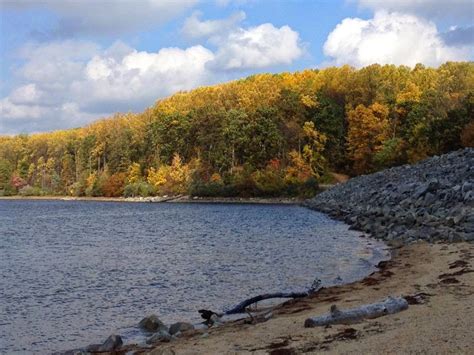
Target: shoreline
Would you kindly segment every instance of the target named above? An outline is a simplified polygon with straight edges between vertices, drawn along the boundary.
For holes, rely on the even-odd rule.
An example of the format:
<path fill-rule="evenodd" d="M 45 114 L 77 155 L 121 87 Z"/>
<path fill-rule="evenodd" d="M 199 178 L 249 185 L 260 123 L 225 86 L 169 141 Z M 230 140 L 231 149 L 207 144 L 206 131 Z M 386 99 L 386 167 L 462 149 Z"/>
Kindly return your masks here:
<path fill-rule="evenodd" d="M 422 242 L 392 248 L 392 259 L 380 263 L 378 270 L 358 282 L 324 288 L 309 297 L 287 301 L 272 308 L 272 317 L 265 321 L 254 324 L 247 319 L 232 321 L 219 326 L 184 333 L 178 340 L 153 346 L 125 345 L 124 350 L 155 355 L 164 354 L 194 354 L 198 353 L 219 354 L 243 353 L 262 354 L 293 354 L 323 352 L 342 354 L 355 352 L 362 353 L 445 353 L 468 354 L 472 348 L 474 333 L 470 321 L 474 316 L 474 305 L 470 299 L 474 293 L 474 273 L 472 269 L 472 257 L 474 253 L 474 245 L 470 243 L 442 244 L 430 244 Z M 346 309 L 381 300 L 388 296 L 404 296 L 409 302 L 409 308 L 403 312 L 374 319 L 368 319 L 356 324 L 314 328 L 305 328 L 303 324 L 306 318 L 327 313 L 331 305 L 335 304 L 342 309 Z"/>
<path fill-rule="evenodd" d="M 22 200 L 69 201 L 81 201 L 104 202 L 146 203 L 204 203 L 227 204 L 278 204 L 299 205 L 303 203 L 304 199 L 295 198 L 277 197 L 273 198 L 257 197 L 244 198 L 236 197 L 200 197 L 182 196 L 132 197 L 128 198 L 120 197 L 82 197 L 60 196 L 21 196 L 16 195 L 12 196 L 0 196 L 0 200 Z"/>
<path fill-rule="evenodd" d="M 353 229 L 368 233 L 371 237 L 385 241 L 392 248 L 391 259 L 382 265 L 381 269 L 358 282 L 323 289 L 307 297 L 286 302 L 274 309 L 272 319 L 256 324 L 241 321 L 192 335 L 180 341 L 159 345 L 154 349 L 145 349 L 151 354 L 185 354 L 204 353 L 215 354 L 238 353 L 267 354 L 287 354 L 312 353 L 325 351 L 338 354 L 355 353 L 377 354 L 382 353 L 446 353 L 469 354 L 474 346 L 474 329 L 471 323 L 474 318 L 474 262 L 474 219 L 472 209 L 474 198 L 474 183 L 470 169 L 474 160 L 474 149 L 466 149 L 430 158 L 416 164 L 397 167 L 358 177 L 336 186 L 307 201 L 303 205 L 345 222 Z M 334 306 L 343 310 L 382 301 L 388 297 L 404 297 L 409 303 L 408 310 L 372 319 L 365 319 L 355 324 L 344 324 L 309 329 L 304 327 L 306 319 L 326 314 Z"/>

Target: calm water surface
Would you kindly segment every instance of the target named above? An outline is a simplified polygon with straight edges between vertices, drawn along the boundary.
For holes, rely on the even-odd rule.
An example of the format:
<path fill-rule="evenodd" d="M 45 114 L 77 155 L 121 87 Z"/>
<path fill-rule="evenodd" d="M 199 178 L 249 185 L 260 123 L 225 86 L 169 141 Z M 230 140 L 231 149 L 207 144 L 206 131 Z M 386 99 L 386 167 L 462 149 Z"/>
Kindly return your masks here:
<path fill-rule="evenodd" d="M 0 201 L 0 353 L 44 353 L 75 348 L 102 341 L 111 333 L 120 333 L 128 341 L 143 341 L 143 335 L 134 327 L 143 316 L 156 312 L 166 323 L 181 320 L 199 321 L 198 309 L 205 308 L 220 311 L 249 297 L 268 292 L 306 290 L 317 277 L 327 285 L 360 279 L 374 270 L 374 264 L 386 257 L 385 247 L 381 242 L 359 237 L 360 233 L 349 231 L 345 225 L 316 212 L 292 205 L 200 204 L 162 204 L 62 201 L 5 201 Z"/>

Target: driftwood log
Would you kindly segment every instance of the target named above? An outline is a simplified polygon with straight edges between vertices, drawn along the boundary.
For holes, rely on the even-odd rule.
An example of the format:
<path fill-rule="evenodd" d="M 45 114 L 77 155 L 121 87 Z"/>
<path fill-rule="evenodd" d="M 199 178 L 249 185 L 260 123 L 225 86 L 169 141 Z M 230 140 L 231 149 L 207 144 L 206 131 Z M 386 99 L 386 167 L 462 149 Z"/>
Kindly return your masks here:
<path fill-rule="evenodd" d="M 306 327 L 324 326 L 334 324 L 351 324 L 360 322 L 365 319 L 377 318 L 385 315 L 400 312 L 408 308 L 408 303 L 403 297 L 392 298 L 394 297 L 389 297 L 383 301 L 371 304 L 363 305 L 356 308 L 345 310 L 339 310 L 335 305 L 331 306 L 330 313 L 317 317 L 306 319 L 304 325 Z"/>
<path fill-rule="evenodd" d="M 246 308 L 251 305 L 260 301 L 277 298 L 303 298 L 315 293 L 321 289 L 321 280 L 315 279 L 312 284 L 310 288 L 306 291 L 302 292 L 292 292 L 286 293 L 282 292 L 265 294 L 259 295 L 245 300 L 229 310 L 227 310 L 224 314 L 228 315 L 242 313 L 246 312 Z"/>
<path fill-rule="evenodd" d="M 321 289 L 321 280 L 315 279 L 312 284 L 310 288 L 306 291 L 302 292 L 291 292 L 287 293 L 281 292 L 275 293 L 271 293 L 259 295 L 245 300 L 241 302 L 232 308 L 226 311 L 222 314 L 219 314 L 210 310 L 202 309 L 198 311 L 203 319 L 205 319 L 205 324 L 212 323 L 211 318 L 214 314 L 220 317 L 224 315 L 229 315 L 242 313 L 246 313 L 249 306 L 260 301 L 277 298 L 303 298 L 315 293 Z"/>
<path fill-rule="evenodd" d="M 274 293 L 259 295 L 248 299 L 240 303 L 234 307 L 224 313 L 226 315 L 242 313 L 246 312 L 246 308 L 251 305 L 257 302 L 269 299 L 278 298 L 301 298 L 306 297 L 311 293 L 308 291 L 304 292 L 300 292 L 282 293 Z"/>

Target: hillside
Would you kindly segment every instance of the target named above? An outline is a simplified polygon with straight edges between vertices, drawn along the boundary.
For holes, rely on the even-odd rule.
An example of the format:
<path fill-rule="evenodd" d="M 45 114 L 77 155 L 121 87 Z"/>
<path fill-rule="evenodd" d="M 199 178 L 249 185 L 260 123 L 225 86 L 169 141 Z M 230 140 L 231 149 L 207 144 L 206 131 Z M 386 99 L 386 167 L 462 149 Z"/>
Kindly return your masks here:
<path fill-rule="evenodd" d="M 333 171 L 354 176 L 421 160 L 427 157 L 474 145 L 474 62 L 449 62 L 436 69 L 418 65 L 413 69 L 403 66 L 373 65 L 357 70 L 348 66 L 290 73 L 255 75 L 241 80 L 179 93 L 162 100 L 140 114 L 118 114 L 82 128 L 14 137 L 0 136 L 0 195 L 8 195 L 139 196 L 188 194 L 206 196 L 312 196 L 319 182 L 329 182 Z"/>

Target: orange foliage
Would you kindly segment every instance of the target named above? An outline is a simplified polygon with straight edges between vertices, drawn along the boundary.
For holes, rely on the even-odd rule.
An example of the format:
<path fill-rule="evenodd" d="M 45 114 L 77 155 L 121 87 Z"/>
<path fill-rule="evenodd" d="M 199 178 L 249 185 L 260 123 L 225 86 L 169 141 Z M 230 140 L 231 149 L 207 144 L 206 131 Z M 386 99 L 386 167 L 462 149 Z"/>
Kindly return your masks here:
<path fill-rule="evenodd" d="M 117 173 L 112 175 L 103 183 L 102 189 L 104 196 L 109 197 L 119 197 L 123 195 L 124 188 L 127 175 L 126 173 Z"/>
<path fill-rule="evenodd" d="M 464 147 L 474 147 L 474 121 L 465 126 L 461 134 L 461 142 Z"/>

